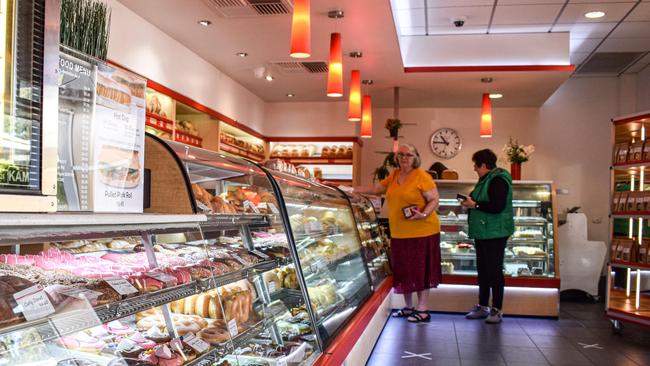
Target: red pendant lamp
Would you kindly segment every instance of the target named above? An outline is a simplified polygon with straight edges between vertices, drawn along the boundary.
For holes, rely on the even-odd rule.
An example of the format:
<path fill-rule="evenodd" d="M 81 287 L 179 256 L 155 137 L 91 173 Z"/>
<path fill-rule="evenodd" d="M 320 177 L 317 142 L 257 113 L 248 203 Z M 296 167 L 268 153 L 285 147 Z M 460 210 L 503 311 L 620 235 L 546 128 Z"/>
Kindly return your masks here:
<path fill-rule="evenodd" d="M 351 74 L 350 87 L 349 98 L 348 121 L 361 121 L 362 112 L 361 97 L 361 87 L 360 70 L 353 70 Z"/>
<path fill-rule="evenodd" d="M 371 98 L 368 94 L 363 97 L 363 102 L 362 119 L 360 137 L 363 138 L 372 138 L 372 113 Z"/>
<path fill-rule="evenodd" d="M 310 0 L 294 0 L 294 8 L 292 20 L 291 43 L 290 56 L 296 58 L 305 58 L 310 57 L 311 51 L 310 19 Z"/>
<path fill-rule="evenodd" d="M 489 94 L 485 93 L 482 97 L 482 107 L 480 127 L 480 138 L 492 138 L 492 119 L 491 104 Z"/>
<path fill-rule="evenodd" d="M 342 65 L 341 33 L 332 33 L 331 35 L 329 64 L 328 73 L 327 96 L 330 97 L 341 97 L 343 94 L 343 79 L 342 74 L 343 70 Z"/>

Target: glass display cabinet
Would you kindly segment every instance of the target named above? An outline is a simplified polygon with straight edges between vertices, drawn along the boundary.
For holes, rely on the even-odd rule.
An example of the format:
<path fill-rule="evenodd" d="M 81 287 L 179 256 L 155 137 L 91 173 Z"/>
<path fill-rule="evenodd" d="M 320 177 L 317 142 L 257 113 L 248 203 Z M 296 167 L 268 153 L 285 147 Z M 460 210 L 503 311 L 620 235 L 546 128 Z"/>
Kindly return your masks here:
<path fill-rule="evenodd" d="M 351 203 L 357 226 L 361 242 L 362 255 L 366 263 L 374 290 L 391 272 L 388 256 L 388 251 L 389 243 L 383 227 L 378 222 L 374 206 L 369 199 L 361 195 L 353 193 L 347 193 Z"/>
<path fill-rule="evenodd" d="M 508 278 L 555 278 L 557 265 L 555 242 L 555 229 L 556 216 L 552 183 L 548 182 L 513 181 L 513 206 L 515 225 L 515 233 L 509 238 L 505 251 L 504 272 L 507 277 L 506 281 L 508 285 Z M 441 224 L 441 249 L 443 274 L 455 276 L 476 276 L 476 259 L 474 241 L 468 237 L 467 211 L 463 209 L 456 197 L 458 193 L 469 195 L 476 181 L 436 181 L 440 195 L 439 215 Z"/>
<path fill-rule="evenodd" d="M 280 190 L 292 232 L 291 238 L 294 243 L 300 270 L 299 280 L 304 281 L 321 344 L 326 348 L 357 309 L 372 292 L 368 273 L 366 269 L 355 221 L 349 202 L 344 193 L 338 190 L 283 173 L 275 172 L 271 173 Z"/>

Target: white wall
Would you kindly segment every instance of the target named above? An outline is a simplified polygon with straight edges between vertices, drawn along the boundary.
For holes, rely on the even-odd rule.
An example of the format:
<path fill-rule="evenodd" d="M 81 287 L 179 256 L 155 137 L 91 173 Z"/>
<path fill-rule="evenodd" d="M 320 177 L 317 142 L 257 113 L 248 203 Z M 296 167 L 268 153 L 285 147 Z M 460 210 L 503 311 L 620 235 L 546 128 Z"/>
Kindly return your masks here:
<path fill-rule="evenodd" d="M 263 133 L 268 136 L 296 137 L 315 136 L 356 136 L 358 123 L 347 122 L 347 102 L 306 102 L 304 103 L 266 103 L 266 116 Z"/>
<path fill-rule="evenodd" d="M 650 110 L 650 65 L 637 75 L 637 112 Z"/>
<path fill-rule="evenodd" d="M 264 102 L 258 97 L 181 44 L 136 14 L 116 0 L 108 0 L 109 5 L 112 9 L 110 42 L 108 52 L 108 59 L 171 89 L 256 130 L 261 131 L 264 121 Z"/>

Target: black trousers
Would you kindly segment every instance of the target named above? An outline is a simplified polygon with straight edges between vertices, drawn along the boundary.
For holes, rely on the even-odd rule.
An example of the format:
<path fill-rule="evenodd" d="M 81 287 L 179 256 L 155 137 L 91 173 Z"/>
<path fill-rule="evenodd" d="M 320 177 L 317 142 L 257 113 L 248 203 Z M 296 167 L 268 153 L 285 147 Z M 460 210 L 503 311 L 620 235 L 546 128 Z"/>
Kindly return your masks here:
<path fill-rule="evenodd" d="M 489 306 L 490 291 L 492 295 L 492 306 L 502 310 L 504 291 L 504 287 L 505 281 L 503 272 L 504 260 L 504 253 L 508 237 L 503 238 L 475 240 L 479 289 L 479 305 L 484 306 Z"/>

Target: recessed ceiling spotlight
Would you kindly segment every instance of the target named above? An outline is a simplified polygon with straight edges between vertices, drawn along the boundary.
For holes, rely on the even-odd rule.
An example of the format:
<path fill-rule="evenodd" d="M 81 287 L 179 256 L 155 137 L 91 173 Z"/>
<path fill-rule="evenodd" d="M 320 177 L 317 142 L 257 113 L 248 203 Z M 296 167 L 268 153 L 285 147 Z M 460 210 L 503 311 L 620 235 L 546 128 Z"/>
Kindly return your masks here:
<path fill-rule="evenodd" d="M 292 93 L 287 93 L 286 95 L 288 98 L 292 98 L 296 95 Z"/>
<path fill-rule="evenodd" d="M 202 20 L 198 21 L 198 24 L 202 25 L 200 26 L 208 27 L 212 22 L 208 20 Z"/>
<path fill-rule="evenodd" d="M 269 81 L 269 82 L 274 80 L 274 77 L 272 75 L 268 75 L 264 78 L 268 81 Z"/>
<path fill-rule="evenodd" d="M 601 11 L 591 11 L 584 14 L 585 17 L 591 19 L 595 19 L 604 17 L 606 14 L 605 12 Z"/>
<path fill-rule="evenodd" d="M 237 53 L 236 54 L 236 55 L 243 58 L 248 56 L 248 53 L 244 52 L 239 52 Z"/>
<path fill-rule="evenodd" d="M 490 94 L 489 95 L 490 99 L 499 99 L 503 97 L 503 94 L 497 93 L 492 93 Z"/>

